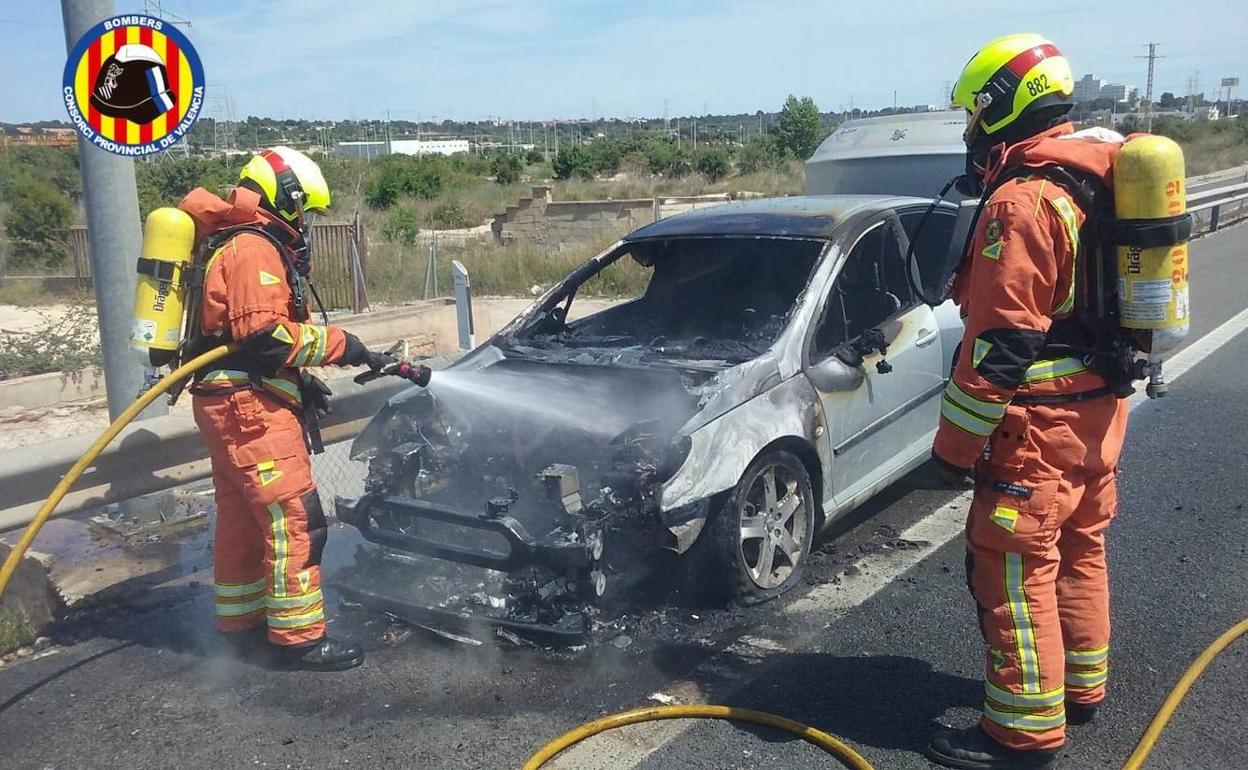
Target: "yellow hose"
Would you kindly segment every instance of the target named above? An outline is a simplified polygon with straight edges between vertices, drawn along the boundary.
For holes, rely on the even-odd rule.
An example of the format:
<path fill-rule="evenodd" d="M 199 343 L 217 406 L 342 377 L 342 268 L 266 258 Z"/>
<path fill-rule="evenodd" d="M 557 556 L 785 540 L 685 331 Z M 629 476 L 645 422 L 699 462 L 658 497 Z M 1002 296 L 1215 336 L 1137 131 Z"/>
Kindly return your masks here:
<path fill-rule="evenodd" d="M 575 728 L 545 745 L 525 763 L 522 770 L 538 770 L 560 753 L 585 739 L 615 728 L 650 721 L 689 718 L 719 719 L 752 723 L 776 728 L 790 733 L 825 750 L 854 770 L 876 770 L 867 760 L 835 736 L 791 720 L 763 712 L 733 707 L 709 705 L 667 706 L 638 709 L 604 717 Z M 1212 661 L 1232 643 L 1248 632 L 1248 619 L 1244 619 L 1224 633 L 1205 649 L 1186 671 L 1167 697 L 1121 770 L 1141 770 L 1160 736 L 1181 702 Z"/>
<path fill-rule="evenodd" d="M 53 490 L 24 531 L 20 539 L 12 549 L 0 570 L 0 599 L 23 557 L 49 517 L 80 476 L 126 425 L 164 392 L 199 369 L 237 350 L 236 343 L 215 348 L 182 365 L 145 392 L 119 415 L 69 470 Z"/>
<path fill-rule="evenodd" d="M 789 719 L 758 711 L 733 707 L 710 705 L 683 705 L 644 708 L 608 716 L 588 723 L 572 730 L 549 743 L 532 756 L 523 766 L 523 770 L 538 770 L 559 753 L 587 738 L 608 730 L 642 722 L 689 718 L 730 720 L 766 726 L 785 731 L 821 748 L 840 759 L 851 770 L 875 770 L 868 761 L 845 743 L 829 734 Z"/>
<path fill-rule="evenodd" d="M 1194 684 L 1213 660 L 1233 642 L 1248 632 L 1248 618 L 1234 626 L 1220 636 L 1202 652 L 1200 656 L 1192 663 L 1169 694 L 1147 728 L 1130 756 L 1121 770 L 1140 770 L 1143 766 L 1158 739 L 1179 705 Z"/>

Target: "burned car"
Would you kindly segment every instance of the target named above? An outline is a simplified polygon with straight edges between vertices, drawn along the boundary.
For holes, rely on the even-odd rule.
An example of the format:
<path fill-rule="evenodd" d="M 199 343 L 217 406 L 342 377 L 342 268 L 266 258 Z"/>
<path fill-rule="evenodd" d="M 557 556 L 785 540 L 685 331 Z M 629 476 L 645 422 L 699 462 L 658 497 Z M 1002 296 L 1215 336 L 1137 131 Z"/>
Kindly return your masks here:
<path fill-rule="evenodd" d="M 815 533 L 928 458 L 943 388 L 961 329 L 955 308 L 922 304 L 913 283 L 947 272 L 957 209 L 938 205 L 924 223 L 928 201 L 884 196 L 813 196 L 739 202 L 685 213 L 644 226 L 576 269 L 494 337 L 434 377 L 427 390 L 412 388 L 392 398 L 354 443 L 353 456 L 369 461 L 365 495 L 337 502 L 338 515 L 371 541 L 339 586 L 348 597 L 420 624 L 464 628 L 485 624 L 553 638 L 574 639 L 586 630 L 586 608 L 623 592 L 652 551 L 669 550 L 694 560 L 694 580 L 748 603 L 774 597 L 799 582 Z M 636 297 L 578 318 L 577 299 L 630 281 L 646 285 Z M 913 237 L 918 268 L 912 276 L 905 258 Z"/>

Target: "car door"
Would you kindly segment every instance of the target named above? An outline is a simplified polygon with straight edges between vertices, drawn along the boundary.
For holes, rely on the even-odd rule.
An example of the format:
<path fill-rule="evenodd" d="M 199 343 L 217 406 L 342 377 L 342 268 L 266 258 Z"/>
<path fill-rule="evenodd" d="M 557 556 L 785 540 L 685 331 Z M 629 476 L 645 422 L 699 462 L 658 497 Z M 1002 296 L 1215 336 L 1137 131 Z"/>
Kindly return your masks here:
<path fill-rule="evenodd" d="M 832 456 L 830 496 L 838 507 L 868 492 L 899 467 L 928 452 L 938 417 L 940 395 L 946 378 L 940 332 L 932 309 L 918 300 L 907 277 L 904 246 L 907 241 L 896 216 L 888 212 L 869 221 L 854 241 L 828 293 L 809 346 L 807 374 L 819 392 L 826 413 L 828 448 Z"/>

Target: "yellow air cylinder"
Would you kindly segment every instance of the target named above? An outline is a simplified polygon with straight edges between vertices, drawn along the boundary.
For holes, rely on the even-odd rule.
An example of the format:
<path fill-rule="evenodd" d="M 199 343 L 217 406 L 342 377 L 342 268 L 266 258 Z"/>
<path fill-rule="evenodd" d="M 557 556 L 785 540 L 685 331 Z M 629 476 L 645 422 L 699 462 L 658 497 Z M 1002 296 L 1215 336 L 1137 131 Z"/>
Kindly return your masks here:
<path fill-rule="evenodd" d="M 145 365 L 161 367 L 174 361 L 181 342 L 186 287 L 182 272 L 190 266 L 195 239 L 195 224 L 188 214 L 176 208 L 166 207 L 156 209 L 149 214 L 145 223 L 142 253 L 137 266 L 138 273 L 130 347 L 140 354 Z"/>
<path fill-rule="evenodd" d="M 1158 237 L 1149 240 L 1150 245 L 1119 245 L 1117 252 L 1119 324 L 1130 332 L 1133 346 L 1142 352 L 1156 355 L 1172 350 L 1186 337 L 1189 327 L 1188 250 L 1186 239 L 1164 238 L 1163 245 L 1151 245 Z M 1115 213 L 1120 223 L 1132 225 L 1141 230 L 1177 221 L 1186 211 L 1184 159 L 1181 148 L 1167 137 L 1148 135 L 1135 138 L 1125 143 L 1115 162 L 1113 169 Z"/>

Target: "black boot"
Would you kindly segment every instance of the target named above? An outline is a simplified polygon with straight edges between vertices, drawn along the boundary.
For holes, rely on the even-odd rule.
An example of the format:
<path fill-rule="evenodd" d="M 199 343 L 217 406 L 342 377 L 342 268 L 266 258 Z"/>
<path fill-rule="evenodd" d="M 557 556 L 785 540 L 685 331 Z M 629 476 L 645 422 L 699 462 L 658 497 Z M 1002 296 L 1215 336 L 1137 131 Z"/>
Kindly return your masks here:
<path fill-rule="evenodd" d="M 960 730 L 947 730 L 936 733 L 927 747 L 926 754 L 933 761 L 945 767 L 967 770 L 1050 770 L 1056 766 L 1059 749 L 1024 751 L 1012 749 L 1001 744 L 976 726 Z"/>
<path fill-rule="evenodd" d="M 1100 702 L 1089 704 L 1080 704 L 1067 701 L 1065 705 L 1066 720 L 1067 724 L 1076 726 L 1088 724 L 1094 721 Z"/>
<path fill-rule="evenodd" d="M 331 639 L 323 636 L 320 640 L 293 646 L 280 648 L 280 655 L 286 665 L 292 668 L 314 671 L 340 671 L 356 667 L 363 662 L 364 652 L 360 647 Z"/>

